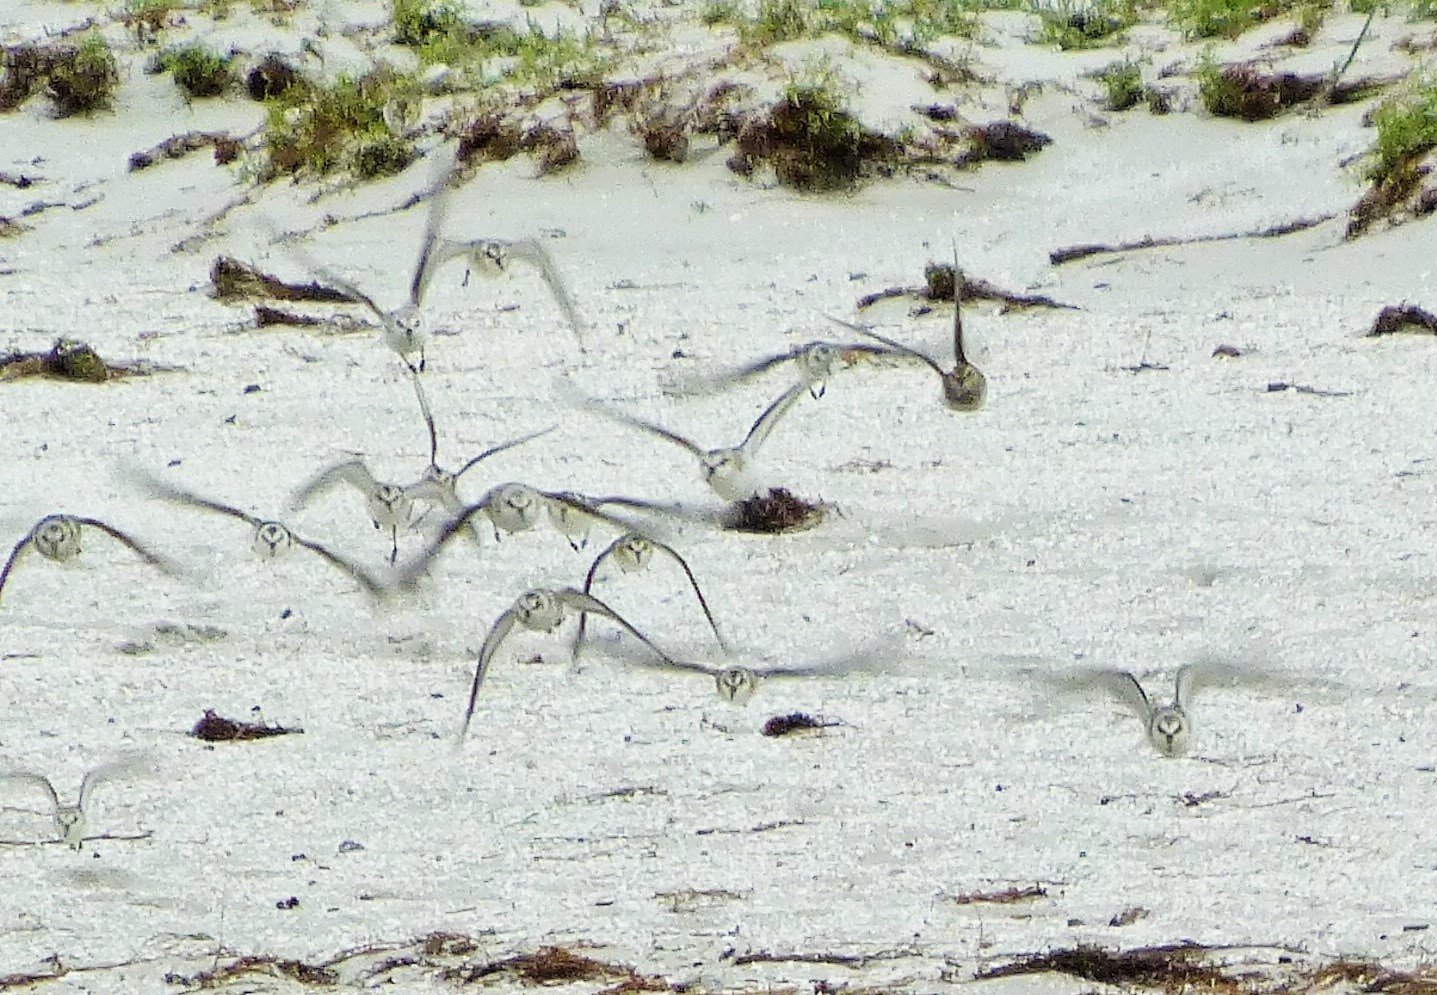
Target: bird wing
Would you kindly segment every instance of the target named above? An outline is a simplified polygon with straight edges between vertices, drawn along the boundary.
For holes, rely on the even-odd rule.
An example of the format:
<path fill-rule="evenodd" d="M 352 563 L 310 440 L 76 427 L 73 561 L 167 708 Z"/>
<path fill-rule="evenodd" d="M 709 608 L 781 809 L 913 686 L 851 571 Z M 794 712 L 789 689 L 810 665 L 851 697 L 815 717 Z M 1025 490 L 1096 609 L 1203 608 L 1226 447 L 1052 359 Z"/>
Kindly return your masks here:
<path fill-rule="evenodd" d="M 1175 703 L 1186 712 L 1189 708 L 1194 694 L 1201 688 L 1242 683 L 1261 683 L 1269 676 L 1249 667 L 1218 659 L 1204 659 L 1181 667 L 1176 674 L 1175 687 Z"/>
<path fill-rule="evenodd" d="M 954 301 L 955 309 L 953 329 L 954 350 L 957 366 L 961 368 L 966 362 L 963 344 L 962 301 L 965 278 L 962 270 L 959 265 L 956 241 L 953 245 L 954 255 L 953 277 L 954 285 Z"/>
<path fill-rule="evenodd" d="M 1121 703 L 1129 707 L 1140 720 L 1146 723 L 1151 716 L 1152 706 L 1146 693 L 1134 675 L 1126 671 L 1115 669 L 1091 669 L 1079 671 L 1068 679 L 1073 686 L 1092 685 L 1100 687 Z"/>
<path fill-rule="evenodd" d="M 293 492 L 290 502 L 290 510 L 299 510 L 317 495 L 340 483 L 347 483 L 354 487 L 367 497 L 377 487 L 377 482 L 368 470 L 362 459 L 358 458 L 336 464 L 321 471 Z"/>
<path fill-rule="evenodd" d="M 407 590 L 413 589 L 419 576 L 425 573 L 431 563 L 451 540 L 461 533 L 474 516 L 483 512 L 489 507 L 495 494 L 500 488 L 493 488 L 482 497 L 479 502 L 466 507 L 457 515 L 448 520 L 426 549 L 417 556 L 413 562 L 400 572 L 397 582 L 397 587 Z"/>
<path fill-rule="evenodd" d="M 675 395 L 697 395 L 714 393 L 725 388 L 754 378 L 795 358 L 797 352 L 789 351 L 759 359 L 746 364 L 725 369 L 714 373 L 693 375 L 680 381 L 674 381 L 666 392 Z"/>
<path fill-rule="evenodd" d="M 793 664 L 787 663 L 764 667 L 750 668 L 760 678 L 769 678 L 837 676 L 858 671 L 871 671 L 894 665 L 902 654 L 902 639 L 883 638 L 813 663 L 805 664 Z"/>
<path fill-rule="evenodd" d="M 795 405 L 798 400 L 808 389 L 807 384 L 799 384 L 790 388 L 768 406 L 756 421 L 739 447 L 751 458 L 772 432 L 781 418 Z"/>
<path fill-rule="evenodd" d="M 616 623 L 654 652 L 659 658 L 669 663 L 674 663 L 673 659 L 616 612 L 590 594 L 571 588 L 562 588 L 553 592 L 565 607 L 576 611 L 597 614 L 607 618 Z"/>
<path fill-rule="evenodd" d="M 364 305 L 383 323 L 387 326 L 393 321 L 390 315 L 356 285 L 320 263 L 315 258 L 304 251 L 295 247 L 290 247 L 289 251 L 317 278 L 329 284 L 336 290 L 353 301 Z"/>
<path fill-rule="evenodd" d="M 439 257 L 436 252 L 442 242 L 438 233 L 448 213 L 451 201 L 451 183 L 457 167 L 457 147 L 454 155 L 442 160 L 428 192 L 430 204 L 409 289 L 410 301 L 416 308 L 422 306 L 422 299 L 428 284 L 442 263 L 453 256 Z"/>
<path fill-rule="evenodd" d="M 137 752 L 125 755 L 92 769 L 85 774 L 81 784 L 77 805 L 82 811 L 86 810 L 90 796 L 97 785 L 106 781 L 143 773 L 153 774 L 155 770 L 154 760 L 146 754 Z"/>
<path fill-rule="evenodd" d="M 423 388 L 421 375 L 416 371 L 411 371 L 411 377 L 422 416 L 426 424 L 429 441 L 430 466 L 437 466 L 437 434 L 434 417 L 426 393 Z"/>
<path fill-rule="evenodd" d="M 598 570 L 602 563 L 610 557 L 620 544 L 627 538 L 626 534 L 616 538 L 596 556 L 586 574 L 582 591 L 584 595 L 589 595 Z M 580 612 L 577 630 L 572 646 L 571 654 L 577 657 L 583 644 L 587 626 L 587 612 Z"/>
<path fill-rule="evenodd" d="M 4 588 L 10 574 L 25 552 L 31 547 L 34 534 L 34 527 L 14 546 L 6 561 L 4 568 L 0 572 L 0 595 L 3 595 Z"/>
<path fill-rule="evenodd" d="M 482 646 L 478 659 L 459 739 L 462 744 L 466 736 L 476 706 L 477 696 L 493 657 L 500 645 L 514 627 L 519 615 L 519 606 L 516 604 L 501 614 L 491 627 Z"/>
<path fill-rule="evenodd" d="M 30 784 L 39 788 L 45 792 L 49 798 L 53 809 L 58 809 L 60 805 L 58 796 L 50 780 L 43 775 L 37 773 L 25 771 L 0 771 L 0 780 Z"/>
<path fill-rule="evenodd" d="M 341 555 L 334 552 L 317 542 L 305 539 L 297 535 L 291 529 L 290 534 L 295 543 L 314 553 L 335 567 L 348 574 L 363 587 L 366 593 L 376 600 L 382 599 L 388 591 L 384 584 L 358 564 Z"/>
<path fill-rule="evenodd" d="M 503 244 L 514 257 L 528 262 L 538 270 L 581 346 L 583 342 L 584 322 L 570 293 L 550 254 L 543 244 L 534 239 L 521 239 Z"/>
<path fill-rule="evenodd" d="M 456 480 L 470 469 L 492 456 L 507 450 L 524 444 L 554 431 L 558 426 L 554 425 L 546 428 L 497 445 L 485 450 L 469 460 L 454 474 Z"/>
<path fill-rule="evenodd" d="M 137 482 L 154 496 L 171 502 L 185 504 L 205 510 L 236 518 L 256 528 L 263 524 L 262 520 L 255 516 L 230 505 L 203 497 L 188 490 L 143 474 L 135 474 Z"/>
<path fill-rule="evenodd" d="M 154 552 L 127 534 L 97 519 L 82 517 L 76 517 L 75 521 L 82 525 L 94 528 L 108 535 L 127 547 L 147 563 L 167 573 L 177 572 L 177 566 L 167 558 Z"/>
<path fill-rule="evenodd" d="M 915 359 L 924 363 L 941 375 L 945 373 L 940 364 L 929 355 L 895 340 L 873 331 L 868 327 L 848 322 L 828 314 L 828 319 L 846 328 L 859 334 L 872 339 L 886 346 L 895 353 Z"/>
<path fill-rule="evenodd" d="M 622 412 L 610 409 L 596 402 L 588 402 L 586 408 L 611 419 L 651 433 L 685 449 L 700 460 L 706 455 L 706 451 L 690 440 L 655 423 L 640 419 Z"/>
<path fill-rule="evenodd" d="M 729 652 L 729 647 L 718 627 L 710 608 L 688 563 L 675 549 L 666 544 L 650 538 L 649 541 L 654 548 L 665 553 L 680 565 L 692 588 L 719 645 L 725 652 Z M 585 591 L 589 590 L 586 583 Z"/>

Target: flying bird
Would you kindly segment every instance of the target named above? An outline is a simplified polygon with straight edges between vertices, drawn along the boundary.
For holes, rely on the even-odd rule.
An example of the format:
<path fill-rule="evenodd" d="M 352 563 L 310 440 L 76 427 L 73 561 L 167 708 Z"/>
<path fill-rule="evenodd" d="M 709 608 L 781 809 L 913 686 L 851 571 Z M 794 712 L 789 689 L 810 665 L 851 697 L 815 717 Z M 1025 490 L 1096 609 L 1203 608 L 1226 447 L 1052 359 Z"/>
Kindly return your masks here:
<path fill-rule="evenodd" d="M 97 519 L 65 514 L 47 515 L 37 522 L 13 548 L 0 574 L 0 594 L 2 594 L 11 573 L 30 549 L 34 549 L 44 557 L 56 562 L 66 562 L 77 558 L 82 550 L 82 534 L 85 527 L 97 530 L 120 542 L 147 563 L 166 573 L 178 572 L 175 565 L 125 533 Z"/>
<path fill-rule="evenodd" d="M 81 850 L 89 828 L 87 806 L 95 788 L 101 783 L 141 773 L 153 773 L 153 762 L 143 754 L 131 754 L 90 770 L 84 775 L 75 805 L 63 804 L 51 781 L 43 775 L 26 771 L 0 771 L 0 780 L 12 781 L 34 785 L 46 793 L 50 802 L 55 827 L 61 841 L 77 852 Z"/>
<path fill-rule="evenodd" d="M 694 575 L 686 560 L 669 545 L 639 533 L 629 532 L 617 538 L 597 556 L 589 568 L 584 582 L 583 593 L 589 595 L 601 564 L 612 558 L 626 574 L 646 570 L 656 551 L 663 552 L 681 567 L 690 584 L 720 647 L 726 651 L 728 647 Z M 577 655 L 582 645 L 586 629 L 587 616 L 581 616 L 573 651 Z"/>

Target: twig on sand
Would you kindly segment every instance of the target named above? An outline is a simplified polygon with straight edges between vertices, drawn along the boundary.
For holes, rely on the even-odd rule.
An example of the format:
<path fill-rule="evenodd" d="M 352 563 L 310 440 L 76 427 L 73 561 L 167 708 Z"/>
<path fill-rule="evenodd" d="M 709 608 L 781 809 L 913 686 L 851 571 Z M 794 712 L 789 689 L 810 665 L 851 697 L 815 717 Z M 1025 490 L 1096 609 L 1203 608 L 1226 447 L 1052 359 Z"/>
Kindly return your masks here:
<path fill-rule="evenodd" d="M 1050 263 L 1055 266 L 1096 255 L 1120 253 L 1150 248 L 1167 247 L 1253 238 L 1267 238 L 1280 237 L 1312 228 L 1338 217 L 1337 213 L 1330 212 L 1319 215 L 1282 222 L 1263 229 L 1195 236 L 1149 236 L 1133 241 L 1110 244 L 1083 244 L 1055 249 L 1049 253 Z"/>

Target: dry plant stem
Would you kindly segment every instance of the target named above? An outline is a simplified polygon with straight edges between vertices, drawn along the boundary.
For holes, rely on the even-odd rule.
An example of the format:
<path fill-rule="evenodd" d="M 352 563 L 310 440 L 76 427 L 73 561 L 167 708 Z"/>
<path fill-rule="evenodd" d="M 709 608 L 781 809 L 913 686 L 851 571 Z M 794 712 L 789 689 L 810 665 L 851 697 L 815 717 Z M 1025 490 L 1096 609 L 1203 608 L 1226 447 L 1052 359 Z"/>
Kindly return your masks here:
<path fill-rule="evenodd" d="M 1120 253 L 1151 248 L 1176 246 L 1253 238 L 1268 238 L 1281 237 L 1312 228 L 1338 217 L 1337 213 L 1330 212 L 1312 217 L 1296 219 L 1266 228 L 1239 232 L 1187 237 L 1172 236 L 1158 237 L 1147 237 L 1131 242 L 1111 244 L 1086 244 L 1056 249 L 1049 253 L 1050 263 L 1055 266 L 1096 255 Z"/>

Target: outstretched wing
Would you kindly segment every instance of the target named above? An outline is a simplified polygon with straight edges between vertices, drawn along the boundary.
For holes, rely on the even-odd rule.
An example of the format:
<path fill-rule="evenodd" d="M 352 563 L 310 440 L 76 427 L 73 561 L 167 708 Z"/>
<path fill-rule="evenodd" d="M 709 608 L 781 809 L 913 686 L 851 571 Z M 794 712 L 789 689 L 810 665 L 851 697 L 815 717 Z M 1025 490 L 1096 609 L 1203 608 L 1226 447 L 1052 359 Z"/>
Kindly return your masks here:
<path fill-rule="evenodd" d="M 203 497 L 191 491 L 157 479 L 146 474 L 135 473 L 135 478 L 138 484 L 147 490 L 155 497 L 236 518 L 255 528 L 263 524 L 261 519 L 230 505 Z"/>
<path fill-rule="evenodd" d="M 442 161 L 429 192 L 430 205 L 409 289 L 409 298 L 412 305 L 417 308 L 421 307 L 423 296 L 429 282 L 442 263 L 453 256 L 447 256 L 440 260 L 436 251 L 441 243 L 438 233 L 448 213 L 451 200 L 451 184 L 457 165 L 457 147 L 455 155 Z"/>
<path fill-rule="evenodd" d="M 1065 682 L 1069 687 L 1097 686 L 1131 709 L 1144 724 L 1149 720 L 1152 710 L 1150 700 L 1135 676 L 1129 672 L 1115 669 L 1085 669 L 1070 675 Z"/>
<path fill-rule="evenodd" d="M 400 572 L 396 584 L 400 589 L 409 590 L 413 589 L 419 577 L 426 572 L 430 564 L 440 553 L 448 543 L 461 533 L 475 516 L 484 512 L 489 506 L 498 487 L 487 492 L 477 503 L 467 506 L 456 516 L 447 521 L 438 534 L 424 551 L 417 556 L 414 561 Z"/>
<path fill-rule="evenodd" d="M 43 791 L 48 796 L 53 810 L 60 807 L 59 798 L 50 780 L 43 775 L 37 773 L 25 771 L 0 771 L 0 781 L 11 781 L 33 785 Z"/>
<path fill-rule="evenodd" d="M 516 604 L 504 612 L 492 625 L 481 648 L 459 737 L 460 744 L 464 741 L 476 706 L 477 696 L 493 657 L 502 642 L 513 628 L 520 613 L 520 606 Z"/>
<path fill-rule="evenodd" d="M 337 291 L 357 303 L 364 305 L 383 323 L 387 326 L 393 321 L 390 315 L 356 285 L 320 263 L 313 257 L 301 249 L 292 247 L 288 250 L 317 278 L 329 284 Z"/>
<path fill-rule="evenodd" d="M 333 566 L 350 575 L 365 591 L 372 598 L 379 601 L 389 592 L 384 584 L 358 564 L 316 542 L 302 538 L 291 531 L 290 535 L 295 543 L 314 553 Z"/>
<path fill-rule="evenodd" d="M 1188 711 L 1194 694 L 1201 688 L 1246 683 L 1261 683 L 1269 676 L 1254 669 L 1227 661 L 1214 659 L 1205 659 L 1182 666 L 1176 674 L 1175 701 L 1179 708 Z"/>
<path fill-rule="evenodd" d="M 142 774 L 153 774 L 155 770 L 154 759 L 143 753 L 131 753 L 92 769 L 85 774 L 81 784 L 77 805 L 82 811 L 86 811 L 90 796 L 97 785 L 106 781 Z"/>
<path fill-rule="evenodd" d="M 616 538 L 596 556 L 586 574 L 582 594 L 589 595 L 599 568 L 628 537 L 626 533 Z M 581 612 L 576 633 L 571 650 L 572 655 L 577 658 L 583 645 L 587 624 L 587 613 Z"/>
<path fill-rule="evenodd" d="M 953 272 L 955 309 L 953 330 L 954 350 L 957 365 L 960 369 L 967 362 L 963 345 L 962 304 L 963 293 L 965 282 L 965 277 L 958 261 L 958 253 L 955 240 L 953 244 L 954 258 Z"/>
<path fill-rule="evenodd" d="M 848 322 L 828 314 L 828 319 L 850 330 L 869 338 L 886 346 L 894 353 L 915 359 L 927 365 L 941 376 L 945 373 L 940 364 L 929 355 L 895 340 L 873 331 L 868 327 Z"/>
<path fill-rule="evenodd" d="M 367 497 L 377 486 L 377 482 L 368 470 L 362 459 L 356 458 L 330 467 L 320 472 L 294 491 L 290 503 L 290 510 L 299 510 L 317 495 L 340 483 L 347 483 Z"/>
<path fill-rule="evenodd" d="M 14 546 L 7 559 L 4 568 L 0 572 L 0 595 L 3 595 L 3 591 L 9 576 L 24 554 L 31 548 L 34 534 L 34 527 Z"/>
<path fill-rule="evenodd" d="M 596 402 L 590 401 L 584 405 L 589 410 L 615 421 L 649 432 L 685 449 L 700 460 L 706 455 L 706 451 L 687 438 L 651 422 L 609 408 Z"/>
<path fill-rule="evenodd" d="M 581 346 L 583 342 L 584 322 L 570 293 L 550 254 L 543 244 L 534 239 L 522 239 L 504 243 L 507 250 L 514 258 L 524 260 L 535 267 L 546 284 Z"/>
<path fill-rule="evenodd" d="M 562 588 L 552 592 L 566 607 L 575 611 L 600 615 L 613 621 L 645 645 L 665 662 L 671 665 L 679 665 L 671 657 L 640 632 L 636 628 L 601 601 L 589 594 L 572 588 Z"/>
<path fill-rule="evenodd" d="M 147 563 L 167 573 L 175 573 L 178 568 L 172 561 L 156 553 L 125 533 L 97 519 L 76 516 L 75 521 L 82 525 L 94 528 L 108 535 L 127 547 Z"/>
<path fill-rule="evenodd" d="M 437 466 L 437 433 L 434 419 L 430 405 L 422 385 L 422 378 L 417 370 L 411 370 L 411 377 L 422 416 L 426 424 L 429 441 L 430 466 Z"/>
<path fill-rule="evenodd" d="M 558 426 L 555 425 L 497 445 L 480 453 L 465 463 L 454 475 L 456 480 L 469 470 L 485 460 L 504 451 L 524 444 L 554 431 Z"/>
<path fill-rule="evenodd" d="M 764 679 L 773 678 L 835 676 L 861 671 L 873 671 L 895 665 L 902 654 L 902 639 L 892 638 L 875 640 L 862 646 L 816 662 L 805 664 L 786 663 L 763 667 L 750 668 L 756 676 Z"/>
<path fill-rule="evenodd" d="M 649 538 L 649 541 L 654 548 L 662 551 L 678 563 L 689 581 L 698 601 L 719 645 L 725 652 L 729 652 L 729 647 L 719 629 L 709 606 L 687 561 L 674 549 L 670 545 Z M 586 582 L 586 592 L 588 587 Z"/>
<path fill-rule="evenodd" d="M 763 412 L 754 424 L 739 448 L 751 459 L 776 426 L 779 420 L 796 404 L 798 400 L 808 389 L 807 384 L 799 384 L 788 389 Z"/>

